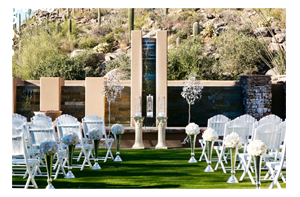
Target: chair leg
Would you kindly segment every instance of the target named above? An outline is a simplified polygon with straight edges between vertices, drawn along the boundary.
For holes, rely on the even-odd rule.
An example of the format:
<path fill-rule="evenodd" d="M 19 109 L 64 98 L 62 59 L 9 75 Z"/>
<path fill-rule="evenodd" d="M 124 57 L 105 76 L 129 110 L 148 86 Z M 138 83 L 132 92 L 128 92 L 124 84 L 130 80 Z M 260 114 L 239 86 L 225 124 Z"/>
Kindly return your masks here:
<path fill-rule="evenodd" d="M 82 154 L 83 151 L 81 150 L 77 159 L 77 161 L 78 163 L 81 158 Z"/>

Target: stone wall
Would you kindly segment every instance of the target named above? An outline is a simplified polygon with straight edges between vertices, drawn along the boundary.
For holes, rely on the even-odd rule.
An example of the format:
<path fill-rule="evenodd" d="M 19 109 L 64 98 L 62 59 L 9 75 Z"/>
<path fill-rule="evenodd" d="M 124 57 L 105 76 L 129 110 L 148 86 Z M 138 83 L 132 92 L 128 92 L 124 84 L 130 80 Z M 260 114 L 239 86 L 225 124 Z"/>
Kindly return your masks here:
<path fill-rule="evenodd" d="M 62 114 L 67 114 L 71 115 L 75 117 L 80 121 L 85 115 L 85 87 L 83 86 L 63 86 L 61 90 L 61 108 Z"/>
<path fill-rule="evenodd" d="M 245 113 L 250 115 L 256 118 L 257 119 L 259 119 L 267 115 L 272 113 L 272 87 L 271 76 L 267 75 L 241 75 L 240 78 L 240 84 L 242 88 L 243 100 L 244 107 Z"/>
<path fill-rule="evenodd" d="M 207 123 L 207 120 L 211 117 L 218 114 L 222 114 L 226 116 L 231 119 L 233 119 L 243 114 L 244 114 L 243 103 L 242 90 L 240 86 L 204 86 L 202 93 L 202 98 L 195 101 L 195 104 L 191 106 L 191 122 L 194 122 L 200 126 L 206 127 Z M 185 99 L 181 97 L 182 87 L 168 87 L 168 126 L 176 126 L 183 127 L 187 125 L 188 121 L 188 105 Z"/>

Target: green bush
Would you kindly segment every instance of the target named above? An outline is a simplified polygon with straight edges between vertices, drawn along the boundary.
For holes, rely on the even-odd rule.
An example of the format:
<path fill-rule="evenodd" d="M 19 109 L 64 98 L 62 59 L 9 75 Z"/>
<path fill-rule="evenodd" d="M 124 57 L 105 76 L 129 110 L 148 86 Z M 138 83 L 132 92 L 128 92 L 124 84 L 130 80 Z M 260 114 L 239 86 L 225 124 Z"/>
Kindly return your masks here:
<path fill-rule="evenodd" d="M 105 72 L 107 73 L 112 70 L 118 68 L 118 70 L 122 72 L 123 76 L 122 77 L 123 80 L 130 80 L 131 72 L 131 58 L 126 53 L 122 53 L 122 54 L 116 56 L 116 58 L 110 61 L 106 61 L 106 67 Z"/>
<path fill-rule="evenodd" d="M 81 49 L 89 49 L 93 48 L 99 44 L 98 40 L 97 40 L 94 38 L 90 36 L 86 36 L 82 38 L 81 38 L 78 44 L 78 48 Z"/>
<path fill-rule="evenodd" d="M 268 59 L 267 52 L 267 47 L 257 39 L 251 36 L 246 35 L 238 30 L 229 28 L 228 30 L 221 33 L 219 37 L 215 37 L 213 44 L 216 49 L 216 53 L 220 54 L 219 64 L 220 62 L 220 69 L 225 73 L 231 75 L 234 79 L 238 79 L 238 75 L 243 74 L 252 74 L 258 72 L 261 68 L 265 67 L 265 63 L 263 62 L 262 57 Z"/>
<path fill-rule="evenodd" d="M 202 43 L 203 37 L 198 36 L 193 39 L 188 39 L 183 41 L 183 42 L 179 47 L 172 49 L 168 51 L 168 80 L 180 80 L 187 79 L 188 75 L 192 72 L 197 73 L 199 79 L 209 79 L 218 78 L 218 76 L 213 69 L 216 62 L 214 58 L 203 55 L 203 41 Z"/>

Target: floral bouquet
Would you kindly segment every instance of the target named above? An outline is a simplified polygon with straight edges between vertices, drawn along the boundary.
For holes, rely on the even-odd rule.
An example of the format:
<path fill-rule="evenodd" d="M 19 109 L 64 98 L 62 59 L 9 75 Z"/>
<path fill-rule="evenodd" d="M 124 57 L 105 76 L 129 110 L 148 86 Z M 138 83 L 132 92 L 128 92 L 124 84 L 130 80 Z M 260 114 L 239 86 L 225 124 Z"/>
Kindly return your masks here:
<path fill-rule="evenodd" d="M 237 133 L 233 132 L 231 133 L 225 137 L 224 142 L 225 147 L 230 149 L 231 157 L 231 175 L 227 182 L 228 183 L 238 183 L 238 181 L 236 177 L 235 176 L 235 166 L 237 153 L 237 149 L 241 148 L 242 146 L 242 140 Z"/>
<path fill-rule="evenodd" d="M 52 181 L 51 177 L 52 173 L 52 167 L 53 155 L 57 152 L 58 148 L 56 141 L 52 140 L 46 140 L 40 144 L 40 150 L 42 154 L 44 154 L 45 159 L 46 163 L 47 175 L 48 179 L 47 180 L 48 184 L 46 188 L 47 189 L 55 189 L 53 185 L 52 186 Z"/>
<path fill-rule="evenodd" d="M 98 163 L 98 149 L 101 137 L 101 130 L 100 132 L 99 128 L 92 128 L 89 132 L 89 138 L 94 141 L 94 159 L 95 163 L 93 167 L 92 168 L 93 170 L 97 170 L 101 169 L 100 165 Z"/>
<path fill-rule="evenodd" d="M 265 144 L 260 140 L 253 140 L 255 141 L 251 141 L 247 147 L 247 150 L 249 154 L 253 157 L 255 169 L 256 181 L 257 189 L 260 189 L 260 181 L 261 163 L 261 159 L 264 154 L 266 154 L 267 150 L 267 148 Z"/>
<path fill-rule="evenodd" d="M 213 168 L 211 166 L 211 160 L 213 148 L 213 141 L 217 140 L 218 139 L 218 135 L 216 131 L 213 129 L 209 127 L 204 132 L 202 136 L 204 141 L 205 141 L 207 149 L 208 155 L 207 161 L 208 165 L 204 171 L 205 172 L 214 172 Z M 203 151 L 205 151 L 204 149 Z"/>
<path fill-rule="evenodd" d="M 120 124 L 114 124 L 111 129 L 111 132 L 114 133 L 112 134 L 116 136 L 117 142 L 117 150 L 116 155 L 117 155 L 114 161 L 121 162 L 119 161 L 123 161 L 122 160 L 119 155 L 120 155 L 120 154 L 119 150 L 120 146 L 121 135 L 124 134 L 124 126 Z"/>
<path fill-rule="evenodd" d="M 77 144 L 79 144 L 79 139 L 78 135 L 74 132 L 71 132 L 67 134 L 62 138 L 62 142 L 68 146 L 69 154 L 68 153 L 69 160 L 68 165 L 69 163 L 68 172 L 65 178 L 70 179 L 75 178 L 71 170 L 72 168 L 72 164 L 74 149 Z"/>
<path fill-rule="evenodd" d="M 194 123 L 190 123 L 186 126 L 185 130 L 187 135 L 189 136 L 191 144 L 191 157 L 189 161 L 187 162 L 190 163 L 197 163 L 196 159 L 194 157 L 195 154 L 194 153 L 196 137 L 200 132 L 200 129 L 198 125 Z"/>

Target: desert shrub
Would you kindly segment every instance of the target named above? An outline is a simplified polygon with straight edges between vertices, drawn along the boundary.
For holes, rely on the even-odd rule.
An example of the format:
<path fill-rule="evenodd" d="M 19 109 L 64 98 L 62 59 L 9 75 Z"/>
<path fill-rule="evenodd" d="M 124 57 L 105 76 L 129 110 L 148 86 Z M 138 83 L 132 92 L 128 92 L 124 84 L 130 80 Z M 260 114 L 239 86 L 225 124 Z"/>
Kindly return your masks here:
<path fill-rule="evenodd" d="M 98 40 L 91 36 L 85 36 L 79 40 L 78 44 L 78 48 L 81 49 L 88 49 L 93 48 L 99 44 Z"/>
<path fill-rule="evenodd" d="M 87 52 L 82 52 L 78 54 L 73 58 L 75 62 L 79 62 L 84 68 L 88 67 L 95 68 L 100 64 L 100 59 L 97 53 L 92 51 L 85 51 Z"/>
<path fill-rule="evenodd" d="M 195 37 L 197 38 L 184 40 L 182 44 L 178 47 L 168 51 L 168 80 L 179 80 L 186 79 L 191 72 L 197 73 L 199 79 L 209 79 L 218 78 L 218 74 L 212 69 L 214 64 L 216 64 L 215 58 L 207 56 L 203 54 L 203 41 L 202 43 L 203 38 L 199 36 Z"/>
<path fill-rule="evenodd" d="M 235 29 L 231 28 L 226 31 L 222 32 L 219 37 L 215 37 L 213 44 L 216 49 L 216 53 L 220 55 L 219 61 L 220 65 L 220 69 L 225 73 L 230 74 L 233 78 L 238 79 L 238 75 L 243 74 L 250 74 L 255 73 L 264 67 L 265 67 L 265 63 L 263 62 L 261 57 L 267 58 L 267 48 L 265 45 L 255 38 L 244 34 Z"/>
<path fill-rule="evenodd" d="M 130 80 L 131 72 L 131 60 L 130 56 L 125 53 L 124 53 L 117 55 L 115 59 L 108 61 L 106 61 L 106 67 L 105 71 L 106 73 L 112 70 L 117 68 L 118 70 L 122 72 L 123 76 L 122 77 L 123 80 Z"/>

